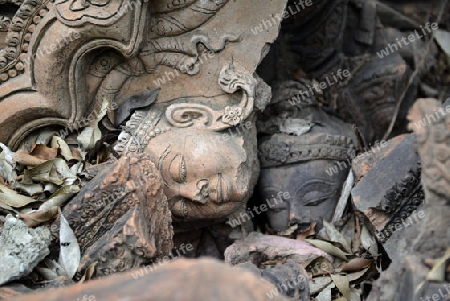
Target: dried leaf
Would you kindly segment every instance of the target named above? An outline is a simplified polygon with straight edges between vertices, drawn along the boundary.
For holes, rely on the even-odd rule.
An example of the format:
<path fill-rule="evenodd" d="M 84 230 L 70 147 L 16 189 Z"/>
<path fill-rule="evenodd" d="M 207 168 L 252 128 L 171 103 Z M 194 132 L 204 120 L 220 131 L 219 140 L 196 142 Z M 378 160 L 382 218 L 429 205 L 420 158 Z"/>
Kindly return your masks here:
<path fill-rule="evenodd" d="M 67 161 L 76 159 L 78 159 L 74 157 L 70 148 L 66 142 L 61 138 L 57 136 L 53 136 L 51 144 L 52 147 L 55 148 L 60 149 L 61 153 L 61 154 Z"/>
<path fill-rule="evenodd" d="M 323 224 L 325 228 L 327 234 L 330 240 L 341 245 L 347 253 L 351 253 L 351 248 L 344 237 L 333 225 L 329 223 L 325 220 L 323 220 Z"/>
<path fill-rule="evenodd" d="M 68 186 L 64 186 L 57 191 L 45 202 L 39 207 L 39 210 L 45 210 L 50 208 L 54 206 L 60 207 L 68 200 L 80 191 L 80 187 L 76 185 L 66 185 Z"/>
<path fill-rule="evenodd" d="M 319 258 L 314 259 L 311 263 L 307 265 L 307 271 L 311 273 L 313 277 L 325 275 L 328 275 L 334 273 L 334 268 L 330 261 L 323 257 L 319 257 Z"/>
<path fill-rule="evenodd" d="M 34 227 L 42 224 L 51 220 L 52 220 L 57 217 L 59 207 L 54 206 L 49 208 L 45 210 L 40 210 L 29 213 L 24 214 L 20 213 L 18 216 L 18 218 L 23 220 L 26 225 L 30 227 Z"/>
<path fill-rule="evenodd" d="M 315 229 L 317 222 L 313 222 L 306 231 L 302 232 L 297 234 L 297 239 L 304 239 L 308 237 L 316 234 Z"/>
<path fill-rule="evenodd" d="M 25 206 L 31 203 L 36 202 L 36 200 L 30 197 L 24 196 L 19 194 L 15 191 L 11 189 L 4 185 L 0 185 L 0 202 L 11 207 L 16 208 L 20 208 Z"/>
<path fill-rule="evenodd" d="M 58 263 L 63 267 L 69 277 L 72 278 L 75 274 L 78 268 L 80 261 L 81 257 L 80 248 L 78 244 L 77 240 L 73 232 L 64 216 L 60 212 L 60 238 L 60 251 Z"/>
<path fill-rule="evenodd" d="M 51 160 L 56 158 L 58 154 L 58 149 L 56 148 L 50 148 L 45 145 L 41 144 L 35 144 L 30 153 L 33 156 L 46 161 Z"/>
<path fill-rule="evenodd" d="M 1 209 L 12 212 L 16 215 L 20 213 L 13 208 L 7 205 L 0 202 L 0 209 Z"/>
<path fill-rule="evenodd" d="M 305 239 L 305 241 L 322 250 L 326 252 L 331 255 L 335 256 L 345 261 L 347 261 L 347 257 L 345 253 L 342 250 L 328 242 L 320 240 L 312 239 Z"/>
<path fill-rule="evenodd" d="M 14 152 L 11 151 L 7 146 L 2 143 L 0 143 L 0 148 L 2 148 L 2 154 L 4 154 L 4 160 L 10 164 L 12 165 L 14 164 L 13 155 L 14 157 Z"/>
<path fill-rule="evenodd" d="M 91 280 L 92 277 L 95 271 L 95 268 L 98 263 L 98 261 L 97 261 L 93 263 L 86 269 L 86 270 L 83 276 L 78 283 L 83 283 L 85 281 Z"/>
<path fill-rule="evenodd" d="M 16 182 L 14 185 L 14 189 L 25 193 L 29 196 L 35 196 L 40 194 L 44 192 L 44 189 L 41 184 L 23 184 L 19 182 Z"/>
<path fill-rule="evenodd" d="M 353 253 L 358 253 L 361 245 L 361 228 L 359 216 L 355 215 L 355 234 L 352 241 L 352 249 Z"/>
<path fill-rule="evenodd" d="M 83 152 L 76 148 L 73 148 L 72 151 L 72 155 L 75 159 L 76 160 L 80 161 L 80 162 L 85 160 L 85 158 L 86 152 Z"/>
<path fill-rule="evenodd" d="M 333 225 L 335 223 L 342 218 L 343 215 L 348 203 L 348 199 L 351 193 L 351 191 L 355 181 L 355 178 L 352 169 L 350 169 L 349 173 L 341 191 L 341 195 L 335 209 L 335 212 L 332 221 Z"/>
<path fill-rule="evenodd" d="M 446 263 L 450 258 L 450 248 L 448 248 L 444 256 L 435 261 L 435 263 L 432 269 L 429 273 L 426 278 L 429 281 L 444 281 L 445 279 Z"/>
<path fill-rule="evenodd" d="M 330 301 L 332 296 L 331 291 L 334 287 L 335 289 L 335 285 L 334 283 L 330 283 L 326 288 L 321 291 L 321 292 L 316 298 L 317 301 Z"/>
<path fill-rule="evenodd" d="M 66 163 L 63 159 L 54 159 L 37 166 L 30 170 L 25 170 L 24 177 L 24 183 L 31 184 L 33 180 L 53 183 L 57 185 L 67 184 L 69 185 L 73 183 L 77 179 L 76 175 L 71 172 Z"/>
<path fill-rule="evenodd" d="M 77 136 L 77 140 L 83 149 L 93 149 L 98 140 L 101 140 L 102 134 L 98 126 L 99 121 L 106 115 L 107 111 L 110 101 L 104 98 L 99 113 L 91 123 L 89 127 L 84 128 L 82 132 Z"/>
<path fill-rule="evenodd" d="M 9 183 L 14 183 L 16 179 L 17 175 L 15 169 L 16 164 L 15 163 L 12 158 L 13 158 L 14 153 L 9 150 L 4 144 L 0 143 L 0 147 L 4 150 L 0 153 L 0 176 L 4 179 Z"/>
<path fill-rule="evenodd" d="M 435 39 L 442 49 L 446 54 L 449 62 L 450 64 L 450 32 L 439 29 L 435 31 L 434 36 Z"/>
<path fill-rule="evenodd" d="M 47 258 L 43 260 L 43 262 L 47 267 L 47 268 L 51 270 L 57 274 L 57 276 L 67 276 L 65 271 L 63 267 L 62 267 L 54 260 L 53 259 L 51 260 Z"/>
<path fill-rule="evenodd" d="M 331 278 L 336 286 L 342 294 L 347 300 L 351 300 L 351 290 L 349 281 L 347 276 L 337 274 L 331 275 Z"/>
<path fill-rule="evenodd" d="M 92 149 L 95 145 L 95 144 L 101 137 L 101 131 L 97 128 L 87 127 L 83 129 L 83 131 L 77 136 L 77 140 L 83 149 Z"/>
<path fill-rule="evenodd" d="M 41 275 L 42 275 L 45 280 L 53 280 L 57 278 L 59 276 L 56 273 L 51 270 L 47 268 L 35 267 L 36 271 Z"/>
<path fill-rule="evenodd" d="M 361 271 L 349 274 L 347 276 L 350 282 L 352 282 L 358 280 L 365 275 L 365 273 L 369 270 L 369 266 Z"/>
<path fill-rule="evenodd" d="M 318 293 L 327 287 L 332 281 L 331 277 L 329 276 L 324 276 L 320 277 L 316 277 L 312 279 L 309 281 L 310 293 L 312 295 L 314 295 Z"/>
<path fill-rule="evenodd" d="M 36 166 L 44 163 L 47 161 L 33 156 L 21 150 L 19 150 L 14 154 L 13 159 L 16 163 L 17 163 L 21 164 L 25 166 Z"/>
<path fill-rule="evenodd" d="M 377 239 L 371 234 L 370 233 L 367 227 L 363 225 L 361 232 L 361 242 L 363 246 L 373 257 L 377 257 L 379 254 L 377 242 Z"/>
<path fill-rule="evenodd" d="M 358 257 L 354 258 L 347 262 L 344 262 L 340 267 L 336 269 L 336 272 L 340 273 L 342 272 L 357 271 L 367 267 L 373 262 L 373 259 L 360 258 Z"/>

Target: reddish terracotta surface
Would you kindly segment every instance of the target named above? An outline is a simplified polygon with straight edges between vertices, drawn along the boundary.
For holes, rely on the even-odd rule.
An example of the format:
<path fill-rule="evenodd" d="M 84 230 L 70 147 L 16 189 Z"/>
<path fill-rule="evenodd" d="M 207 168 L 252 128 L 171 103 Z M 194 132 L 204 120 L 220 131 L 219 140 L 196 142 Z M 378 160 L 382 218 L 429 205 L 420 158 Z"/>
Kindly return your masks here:
<path fill-rule="evenodd" d="M 286 301 L 285 297 L 277 296 L 270 298 L 265 294 L 277 288 L 252 273 L 239 269 L 234 269 L 222 263 L 209 259 L 200 260 L 177 260 L 152 272 L 143 269 L 125 274 L 112 276 L 79 285 L 74 285 L 70 287 L 51 290 L 36 294 L 26 295 L 12 300 L 15 301 L 83 301 L 117 301 L 121 300 L 136 301 L 196 301 L 203 300 L 226 301 L 234 300 L 251 301 L 273 300 Z"/>

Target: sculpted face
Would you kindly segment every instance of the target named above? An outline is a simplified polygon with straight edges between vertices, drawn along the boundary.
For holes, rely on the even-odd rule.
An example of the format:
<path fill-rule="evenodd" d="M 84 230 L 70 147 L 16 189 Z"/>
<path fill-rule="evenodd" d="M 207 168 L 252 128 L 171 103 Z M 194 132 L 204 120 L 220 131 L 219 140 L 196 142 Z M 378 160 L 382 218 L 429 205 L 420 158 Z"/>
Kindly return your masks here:
<path fill-rule="evenodd" d="M 314 221 L 321 223 L 322 218 L 328 221 L 333 217 L 335 208 L 339 198 L 342 185 L 346 178 L 348 173 L 348 169 L 342 170 L 338 168 L 339 172 L 329 176 L 326 171 L 336 166 L 337 161 L 331 160 L 316 160 L 261 170 L 260 179 L 258 185 L 258 192 L 261 199 L 266 203 L 268 208 L 267 215 L 271 227 L 276 231 L 283 231 L 298 223 L 300 229 L 305 229 Z M 283 194 L 286 197 L 279 197 Z"/>
<path fill-rule="evenodd" d="M 232 137 L 226 140 L 222 139 L 220 133 L 198 130 L 191 128 L 172 128 L 171 130 L 151 140 L 146 150 L 152 157 L 163 177 L 166 194 L 174 217 L 184 220 L 190 220 L 223 217 L 237 210 L 249 198 L 249 188 L 255 177 L 253 167 L 247 164 L 247 154 L 242 145 L 242 138 Z"/>

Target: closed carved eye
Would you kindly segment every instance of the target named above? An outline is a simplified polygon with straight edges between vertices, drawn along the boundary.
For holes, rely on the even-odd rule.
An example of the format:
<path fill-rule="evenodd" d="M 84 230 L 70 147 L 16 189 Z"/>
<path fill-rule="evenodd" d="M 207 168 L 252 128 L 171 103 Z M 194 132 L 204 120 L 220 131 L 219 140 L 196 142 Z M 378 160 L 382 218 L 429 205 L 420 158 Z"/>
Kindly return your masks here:
<path fill-rule="evenodd" d="M 337 191 L 334 183 L 321 180 L 313 180 L 307 182 L 298 189 L 296 195 L 301 202 L 304 206 L 316 206 L 329 199 L 334 196 Z"/>
<path fill-rule="evenodd" d="M 185 183 L 187 179 L 187 170 L 185 161 L 183 156 L 179 154 L 178 153 L 173 159 L 170 164 L 169 168 L 169 172 L 172 179 L 176 182 L 182 184 L 180 183 Z"/>

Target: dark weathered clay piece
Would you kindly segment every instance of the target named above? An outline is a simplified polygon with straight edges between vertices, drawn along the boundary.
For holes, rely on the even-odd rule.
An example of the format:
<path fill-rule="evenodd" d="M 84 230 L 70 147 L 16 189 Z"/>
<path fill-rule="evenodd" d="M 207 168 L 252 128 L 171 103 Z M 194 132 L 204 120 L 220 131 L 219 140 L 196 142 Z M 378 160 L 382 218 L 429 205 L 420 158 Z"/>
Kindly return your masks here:
<path fill-rule="evenodd" d="M 355 153 L 355 138 L 351 126 L 326 114 L 314 103 L 314 99 L 292 103 L 293 94 L 288 97 L 282 93 L 275 91 L 274 95 L 281 97 L 272 99 L 274 104 L 268 107 L 260 119 L 259 125 L 260 137 L 258 143 L 262 170 L 257 188 L 258 196 L 260 203 L 269 206 L 267 213 L 271 227 L 277 231 L 284 231 L 289 227 L 297 224 L 306 228 L 311 222 L 316 221 L 320 223 L 322 218 L 329 221 L 333 216 L 335 207 L 339 198 L 341 189 L 350 169 L 350 162 Z M 301 83 L 291 83 L 298 88 L 291 90 L 298 92 L 302 87 Z M 287 86 L 282 84 L 281 89 Z"/>
<path fill-rule="evenodd" d="M 312 1 L 312 5 L 295 14 L 283 22 L 278 42 L 266 58 L 260 70 L 261 75 L 271 86 L 274 82 L 297 78 L 313 78 L 320 82 L 327 83 L 323 91 L 322 101 L 329 110 L 346 121 L 357 125 L 368 144 L 380 139 L 384 136 L 392 120 L 399 97 L 406 87 L 412 72 L 399 53 L 393 52 L 381 59 L 376 53 L 387 46 L 385 30 L 376 16 L 376 1 L 337 1 L 323 0 L 321 1 Z M 397 125 L 404 125 L 407 111 L 414 101 L 417 81 L 409 89 L 400 108 Z M 297 11 L 298 1 L 292 0 L 286 5 Z M 338 77 L 344 70 L 348 70 L 350 77 Z"/>
<path fill-rule="evenodd" d="M 171 254 L 173 232 L 171 223 L 172 219 L 167 200 L 163 192 L 161 176 L 150 159 L 142 154 L 131 156 L 125 156 L 106 167 L 92 180 L 86 184 L 77 196 L 66 206 L 62 212 L 77 238 L 81 249 L 82 259 L 79 269 L 80 274 L 93 263 L 97 261 L 95 277 L 130 270 L 148 262 L 152 259 Z M 52 229 L 57 238 L 58 220 Z"/>
<path fill-rule="evenodd" d="M 397 256 L 406 260 L 395 260 L 386 272 L 382 273 L 380 278 L 374 284 L 374 288 L 368 300 L 405 300 L 422 301 L 436 293 L 440 299 L 439 289 L 444 290 L 449 287 L 448 279 L 444 279 L 436 284 L 426 279 L 430 272 L 430 268 L 424 266 L 425 259 L 429 260 L 441 258 L 448 249 L 448 244 L 450 240 L 449 223 L 450 208 L 448 201 L 450 193 L 446 166 L 448 162 L 448 142 L 450 135 L 450 117 L 446 109 L 450 112 L 450 100 L 442 106 L 436 99 L 419 99 L 414 106 L 408 117 L 411 122 L 409 128 L 415 133 L 415 148 L 419 155 L 422 163 L 421 182 L 425 195 L 425 201 L 422 209 L 425 213 L 425 217 L 406 228 L 401 239 L 397 243 Z M 411 287 L 417 288 L 411 291 Z"/>
<path fill-rule="evenodd" d="M 413 149 L 414 135 L 410 135 L 401 142 L 386 156 L 377 162 L 354 187 L 351 194 L 354 205 L 356 209 L 366 214 L 379 232 L 379 237 L 382 242 L 386 242 L 395 230 L 397 224 L 402 225 L 405 220 L 408 225 L 407 218 L 423 203 L 424 197 L 423 191 L 420 182 L 420 174 L 421 172 L 419 158 Z M 388 145 L 384 143 L 372 148 L 373 152 L 382 154 Z M 364 160 L 357 162 L 357 164 L 364 164 Z M 395 243 L 393 246 L 395 252 Z"/>

